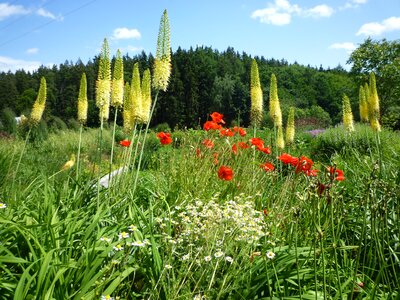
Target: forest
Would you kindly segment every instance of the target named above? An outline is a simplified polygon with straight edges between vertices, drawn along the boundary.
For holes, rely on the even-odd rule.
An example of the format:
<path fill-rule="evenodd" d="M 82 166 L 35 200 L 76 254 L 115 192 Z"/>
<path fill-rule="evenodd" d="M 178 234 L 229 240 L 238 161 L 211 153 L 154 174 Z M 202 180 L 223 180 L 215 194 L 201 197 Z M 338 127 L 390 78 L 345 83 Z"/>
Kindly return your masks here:
<path fill-rule="evenodd" d="M 270 80 L 272 74 L 276 74 L 278 85 L 278 92 L 282 107 L 284 121 L 287 117 L 289 107 L 294 106 L 296 110 L 296 124 L 312 128 L 324 128 L 341 122 L 342 98 L 345 93 L 350 99 L 355 119 L 359 120 L 358 104 L 359 100 L 359 86 L 367 82 L 369 72 L 374 71 L 377 76 L 377 87 L 382 103 L 382 125 L 399 130 L 400 102 L 399 92 L 400 80 L 400 41 L 375 41 L 367 38 L 351 55 L 347 63 L 351 65 L 350 72 L 339 65 L 333 69 L 289 63 L 284 59 L 279 60 L 260 56 L 254 57 L 258 63 L 264 103 L 268 103 Z M 171 53 L 172 70 L 168 90 L 160 93 L 159 101 L 152 119 L 152 126 L 163 124 L 173 128 L 195 128 L 206 121 L 208 114 L 213 111 L 222 112 L 228 122 L 245 126 L 249 126 L 250 94 L 250 70 L 252 57 L 245 53 L 239 53 L 230 47 L 221 52 L 209 47 L 197 47 L 186 50 L 179 48 Z M 95 104 L 95 84 L 98 71 L 99 55 L 85 64 L 79 58 L 76 62 L 66 61 L 58 66 L 49 67 L 43 66 L 33 73 L 20 70 L 14 72 L 0 73 L 0 107 L 3 123 L 6 115 L 28 115 L 37 95 L 41 76 L 47 80 L 47 101 L 44 119 L 49 126 L 64 126 L 75 127 L 77 111 L 77 100 L 82 72 L 86 73 L 89 106 L 87 126 L 94 127 L 99 125 L 98 110 Z M 153 65 L 154 55 L 143 52 L 132 57 L 127 54 L 123 55 L 124 73 L 124 82 L 130 82 L 134 63 L 139 62 L 140 72 Z M 263 125 L 271 125 L 266 113 Z M 118 116 L 118 124 L 122 124 L 122 116 Z M 115 112 L 111 111 L 110 120 Z M 116 62 L 113 56 L 112 65 Z M 380 60 L 381 55 L 386 58 Z"/>

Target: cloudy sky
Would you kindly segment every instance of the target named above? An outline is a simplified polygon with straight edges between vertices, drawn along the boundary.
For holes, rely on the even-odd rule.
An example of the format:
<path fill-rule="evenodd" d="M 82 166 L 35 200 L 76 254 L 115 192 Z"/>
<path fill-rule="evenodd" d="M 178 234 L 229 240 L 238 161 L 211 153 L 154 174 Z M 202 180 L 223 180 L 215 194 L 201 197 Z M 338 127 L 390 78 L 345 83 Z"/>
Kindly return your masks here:
<path fill-rule="evenodd" d="M 180 46 L 185 50 L 199 45 L 208 46 L 223 52 L 229 45 L 238 51 L 267 58 L 285 59 L 290 63 L 297 62 L 304 65 L 319 66 L 334 68 L 339 64 L 348 69 L 346 62 L 351 52 L 368 37 L 378 40 L 385 38 L 389 40 L 400 39 L 400 0 L 225 0 L 67 0 L 10 0 L 6 2 L 0 2 L 0 71 L 14 71 L 18 69 L 34 70 L 41 65 L 51 66 L 69 61 L 76 62 L 79 58 L 85 63 L 99 53 L 103 39 L 107 37 L 113 56 L 118 49 L 132 56 L 142 51 L 155 53 L 159 21 L 164 9 L 168 10 L 171 27 L 171 46 L 174 51 Z"/>

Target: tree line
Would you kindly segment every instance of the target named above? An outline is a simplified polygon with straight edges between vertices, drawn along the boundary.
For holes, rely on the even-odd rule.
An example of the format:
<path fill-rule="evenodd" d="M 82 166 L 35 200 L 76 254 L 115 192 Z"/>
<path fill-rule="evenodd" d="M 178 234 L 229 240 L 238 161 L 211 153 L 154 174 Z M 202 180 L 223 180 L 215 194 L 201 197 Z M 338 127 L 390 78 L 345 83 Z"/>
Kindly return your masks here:
<path fill-rule="evenodd" d="M 204 123 L 211 112 L 217 111 L 225 115 L 227 121 L 245 126 L 249 125 L 250 109 L 250 73 L 252 57 L 244 52 L 240 53 L 230 47 L 221 52 L 209 47 L 197 47 L 186 50 L 179 48 L 172 53 L 172 70 L 168 90 L 160 93 L 159 98 L 152 120 L 151 126 L 167 123 L 170 128 L 194 128 Z M 346 71 L 340 65 L 333 69 L 324 69 L 320 67 L 304 66 L 297 63 L 290 64 L 285 60 L 268 59 L 256 56 L 264 102 L 264 108 L 268 107 L 269 92 L 271 75 L 276 74 L 279 98 L 281 103 L 284 120 L 286 120 L 290 106 L 296 107 L 296 122 L 325 126 L 341 122 L 342 99 L 343 93 L 349 97 L 356 120 L 358 119 L 358 96 L 359 86 L 367 75 L 365 70 Z M 6 109 L 11 110 L 17 115 L 28 115 L 37 95 L 41 76 L 47 80 L 47 99 L 44 120 L 58 118 L 67 123 L 72 123 L 77 117 L 77 102 L 81 77 L 84 72 L 87 78 L 87 92 L 89 105 L 87 126 L 99 126 L 98 109 L 95 104 L 95 85 L 99 64 L 99 55 L 85 64 L 80 59 L 75 63 L 66 61 L 58 66 L 49 67 L 43 66 L 33 73 L 20 70 L 14 72 L 0 73 L 0 110 Z M 134 64 L 138 61 L 141 75 L 144 69 L 152 68 L 154 57 L 143 52 L 133 57 L 127 55 L 123 56 L 124 72 L 124 82 L 130 82 Z M 361 64 L 357 57 L 353 57 L 352 63 L 359 68 Z M 266 108 L 264 122 L 268 125 L 268 112 Z M 122 125 L 122 119 L 118 119 L 118 123 Z M 112 64 L 116 63 L 114 58 Z"/>

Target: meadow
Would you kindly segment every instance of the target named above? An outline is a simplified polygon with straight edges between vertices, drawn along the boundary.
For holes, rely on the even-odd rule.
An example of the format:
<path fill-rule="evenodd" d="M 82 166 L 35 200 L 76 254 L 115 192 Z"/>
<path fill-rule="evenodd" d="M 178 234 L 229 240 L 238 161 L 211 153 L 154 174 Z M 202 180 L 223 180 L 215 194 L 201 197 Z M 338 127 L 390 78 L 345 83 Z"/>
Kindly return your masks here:
<path fill-rule="evenodd" d="M 43 140 L 30 142 L 20 138 L 1 139 L 0 148 L 0 295 L 0 299 L 395 299 L 399 297 L 400 252 L 399 235 L 400 138 L 398 133 L 386 130 L 376 132 L 366 125 L 356 124 L 355 132 L 349 132 L 340 126 L 320 132 L 315 136 L 307 132 L 298 132 L 293 144 L 282 150 L 276 147 L 275 130 L 225 127 L 218 130 L 188 130 L 165 133 L 150 131 L 144 142 L 140 129 L 132 136 L 126 134 L 120 127 L 104 129 L 100 146 L 99 129 L 84 128 L 80 142 L 79 131 L 69 130 L 56 131 Z M 126 172 L 114 178 L 106 189 L 99 184 L 99 178 L 123 166 L 129 166 Z M 64 163 L 73 155 L 77 156 L 72 166 Z"/>

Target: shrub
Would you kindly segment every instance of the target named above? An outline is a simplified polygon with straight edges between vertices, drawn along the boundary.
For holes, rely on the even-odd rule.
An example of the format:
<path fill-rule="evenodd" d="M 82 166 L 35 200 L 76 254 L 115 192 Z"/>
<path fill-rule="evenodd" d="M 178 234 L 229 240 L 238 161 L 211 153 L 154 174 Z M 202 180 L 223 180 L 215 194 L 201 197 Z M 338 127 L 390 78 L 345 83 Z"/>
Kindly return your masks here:
<path fill-rule="evenodd" d="M 60 118 L 56 116 L 51 116 L 48 122 L 49 131 L 52 132 L 56 132 L 60 130 L 65 130 L 68 128 L 64 121 Z"/>
<path fill-rule="evenodd" d="M 17 131 L 17 127 L 16 116 L 13 110 L 9 108 L 4 108 L 1 112 L 0 118 L 0 122 L 2 125 L 2 130 L 10 134 L 15 134 Z"/>

